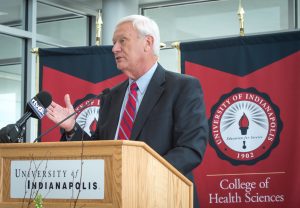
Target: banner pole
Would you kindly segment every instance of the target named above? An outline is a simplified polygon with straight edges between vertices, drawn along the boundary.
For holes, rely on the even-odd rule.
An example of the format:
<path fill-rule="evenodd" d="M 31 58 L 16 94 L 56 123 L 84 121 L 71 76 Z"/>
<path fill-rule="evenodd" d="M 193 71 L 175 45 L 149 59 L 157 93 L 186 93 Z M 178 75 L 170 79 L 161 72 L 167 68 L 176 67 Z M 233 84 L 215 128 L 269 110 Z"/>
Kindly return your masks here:
<path fill-rule="evenodd" d="M 98 13 L 96 20 L 96 46 L 100 46 L 101 45 L 101 41 L 102 25 L 103 23 L 101 15 L 101 11 L 99 8 Z"/>
<path fill-rule="evenodd" d="M 180 42 L 176 41 L 178 42 L 173 42 L 171 45 L 172 48 L 176 48 L 178 53 L 178 72 L 181 73 L 182 73 L 181 66 L 181 55 L 180 46 Z"/>
<path fill-rule="evenodd" d="M 240 36 L 245 36 L 244 25 L 244 16 L 245 12 L 242 6 L 241 0 L 239 0 L 239 7 L 237 13 L 239 19 L 240 31 Z"/>
<path fill-rule="evenodd" d="M 36 56 L 35 60 L 36 72 L 35 71 L 36 75 L 35 78 L 36 78 L 35 80 L 36 92 L 39 92 L 40 88 L 39 83 L 39 77 L 40 79 L 39 74 L 39 49 L 37 46 L 36 48 L 32 48 L 31 53 L 35 54 Z"/>

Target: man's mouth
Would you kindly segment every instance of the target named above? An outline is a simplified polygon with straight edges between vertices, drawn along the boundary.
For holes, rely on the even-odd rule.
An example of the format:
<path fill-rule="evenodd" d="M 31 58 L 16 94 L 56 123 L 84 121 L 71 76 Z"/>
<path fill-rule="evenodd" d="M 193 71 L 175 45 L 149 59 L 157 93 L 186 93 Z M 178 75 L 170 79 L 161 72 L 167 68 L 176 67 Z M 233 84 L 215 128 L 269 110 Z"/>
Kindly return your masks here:
<path fill-rule="evenodd" d="M 116 56 L 118 57 L 115 57 L 116 62 L 118 62 L 122 60 L 124 58 L 120 56 Z"/>

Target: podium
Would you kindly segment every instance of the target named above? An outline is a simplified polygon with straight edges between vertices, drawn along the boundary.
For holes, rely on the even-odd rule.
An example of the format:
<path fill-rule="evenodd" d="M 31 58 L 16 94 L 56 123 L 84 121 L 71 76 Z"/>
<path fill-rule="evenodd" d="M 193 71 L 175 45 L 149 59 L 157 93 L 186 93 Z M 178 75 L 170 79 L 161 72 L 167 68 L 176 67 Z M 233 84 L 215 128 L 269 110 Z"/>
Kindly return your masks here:
<path fill-rule="evenodd" d="M 85 197 L 81 198 L 79 193 L 71 198 L 56 197 L 48 198 L 43 195 L 43 208 L 66 208 L 73 207 L 76 202 L 76 207 L 95 208 L 146 208 L 151 207 L 174 208 L 178 207 L 186 208 L 193 207 L 193 184 L 156 152 L 143 142 L 133 141 L 125 141 L 103 140 L 105 141 L 63 142 L 29 143 L 15 144 L 0 144 L 0 208 L 11 208 L 34 207 L 32 195 L 25 197 L 25 193 L 20 196 L 12 197 L 14 195 L 24 187 L 26 187 L 26 194 L 35 193 L 46 188 L 51 189 L 47 193 L 53 193 L 59 191 L 52 180 L 63 181 L 70 170 L 76 169 L 76 178 L 82 180 L 76 184 L 83 195 L 85 189 L 89 189 L 93 191 L 100 188 L 103 193 L 103 198 L 89 198 L 89 194 Z M 99 182 L 87 183 L 84 177 L 78 177 L 84 167 L 81 162 L 79 167 L 71 167 L 72 161 L 98 161 L 103 162 L 103 173 L 104 183 Z M 32 161 L 46 161 L 46 165 L 40 170 L 28 166 L 28 171 L 20 170 L 23 164 L 33 164 Z M 71 181 L 66 182 L 55 182 L 62 183 L 61 189 L 62 193 L 66 193 L 65 189 L 74 191 L 76 183 Z M 26 178 L 24 183 L 18 182 L 21 188 L 12 187 L 13 182 L 13 177 L 22 178 Z M 63 163 L 63 167 L 58 170 L 51 169 L 51 164 L 60 164 Z M 29 179 L 31 173 L 35 177 L 41 177 L 40 183 L 34 182 L 35 179 Z M 101 169 L 92 165 L 92 167 L 87 174 Z M 74 181 L 75 175 L 73 170 L 72 174 Z M 35 191 L 29 190 L 35 188 Z"/>

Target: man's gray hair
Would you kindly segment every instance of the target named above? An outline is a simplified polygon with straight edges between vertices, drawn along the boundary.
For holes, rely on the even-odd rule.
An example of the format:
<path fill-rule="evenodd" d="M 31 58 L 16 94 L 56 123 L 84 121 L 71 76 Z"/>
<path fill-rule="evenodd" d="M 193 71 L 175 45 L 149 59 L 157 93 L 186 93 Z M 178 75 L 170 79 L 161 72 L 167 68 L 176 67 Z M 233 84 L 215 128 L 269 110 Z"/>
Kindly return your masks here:
<path fill-rule="evenodd" d="M 138 31 L 140 35 L 145 36 L 149 35 L 153 37 L 154 41 L 153 50 L 154 54 L 158 57 L 159 56 L 160 44 L 160 38 L 159 29 L 157 23 L 153 20 L 145 16 L 139 15 L 131 15 L 122 18 L 118 21 L 117 26 L 125 22 L 132 22 L 134 28 Z"/>

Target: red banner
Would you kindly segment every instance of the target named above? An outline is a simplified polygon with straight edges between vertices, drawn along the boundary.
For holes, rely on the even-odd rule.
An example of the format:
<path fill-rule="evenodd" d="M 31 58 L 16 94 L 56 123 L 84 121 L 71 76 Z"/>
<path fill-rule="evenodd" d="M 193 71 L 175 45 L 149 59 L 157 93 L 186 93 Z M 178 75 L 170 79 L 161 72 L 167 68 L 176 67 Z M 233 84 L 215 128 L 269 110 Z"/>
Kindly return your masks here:
<path fill-rule="evenodd" d="M 99 107 L 101 104 L 99 99 L 96 99 L 89 104 L 87 102 L 90 99 L 101 93 L 106 88 L 111 88 L 127 78 L 116 68 L 111 46 L 97 46 L 95 47 L 55 48 L 51 49 L 40 49 L 39 53 L 40 57 L 41 88 L 49 92 L 52 96 L 53 100 L 63 106 L 65 106 L 64 99 L 64 95 L 69 93 L 75 110 L 86 104 L 88 104 L 88 106 L 77 113 L 76 121 L 89 135 L 95 130 L 96 126 L 95 124 L 98 119 Z M 59 128 L 55 128 L 53 131 L 45 135 L 42 139 L 42 141 L 59 141 L 61 136 Z M 47 118 L 42 120 L 41 133 L 43 133 L 54 126 L 55 124 Z"/>
<path fill-rule="evenodd" d="M 209 144 L 203 162 L 194 172 L 201 207 L 231 207 L 238 208 L 273 207 L 283 207 L 296 208 L 300 206 L 300 199 L 297 195 L 300 191 L 300 167 L 298 163 L 300 156 L 300 136 L 299 123 L 300 113 L 298 109 L 300 98 L 300 50 L 300 32 L 295 32 L 272 35 L 267 35 L 248 37 L 241 37 L 219 40 L 188 43 L 181 45 L 182 61 L 182 68 L 185 73 L 196 77 L 200 80 L 204 93 L 210 132 Z"/>

